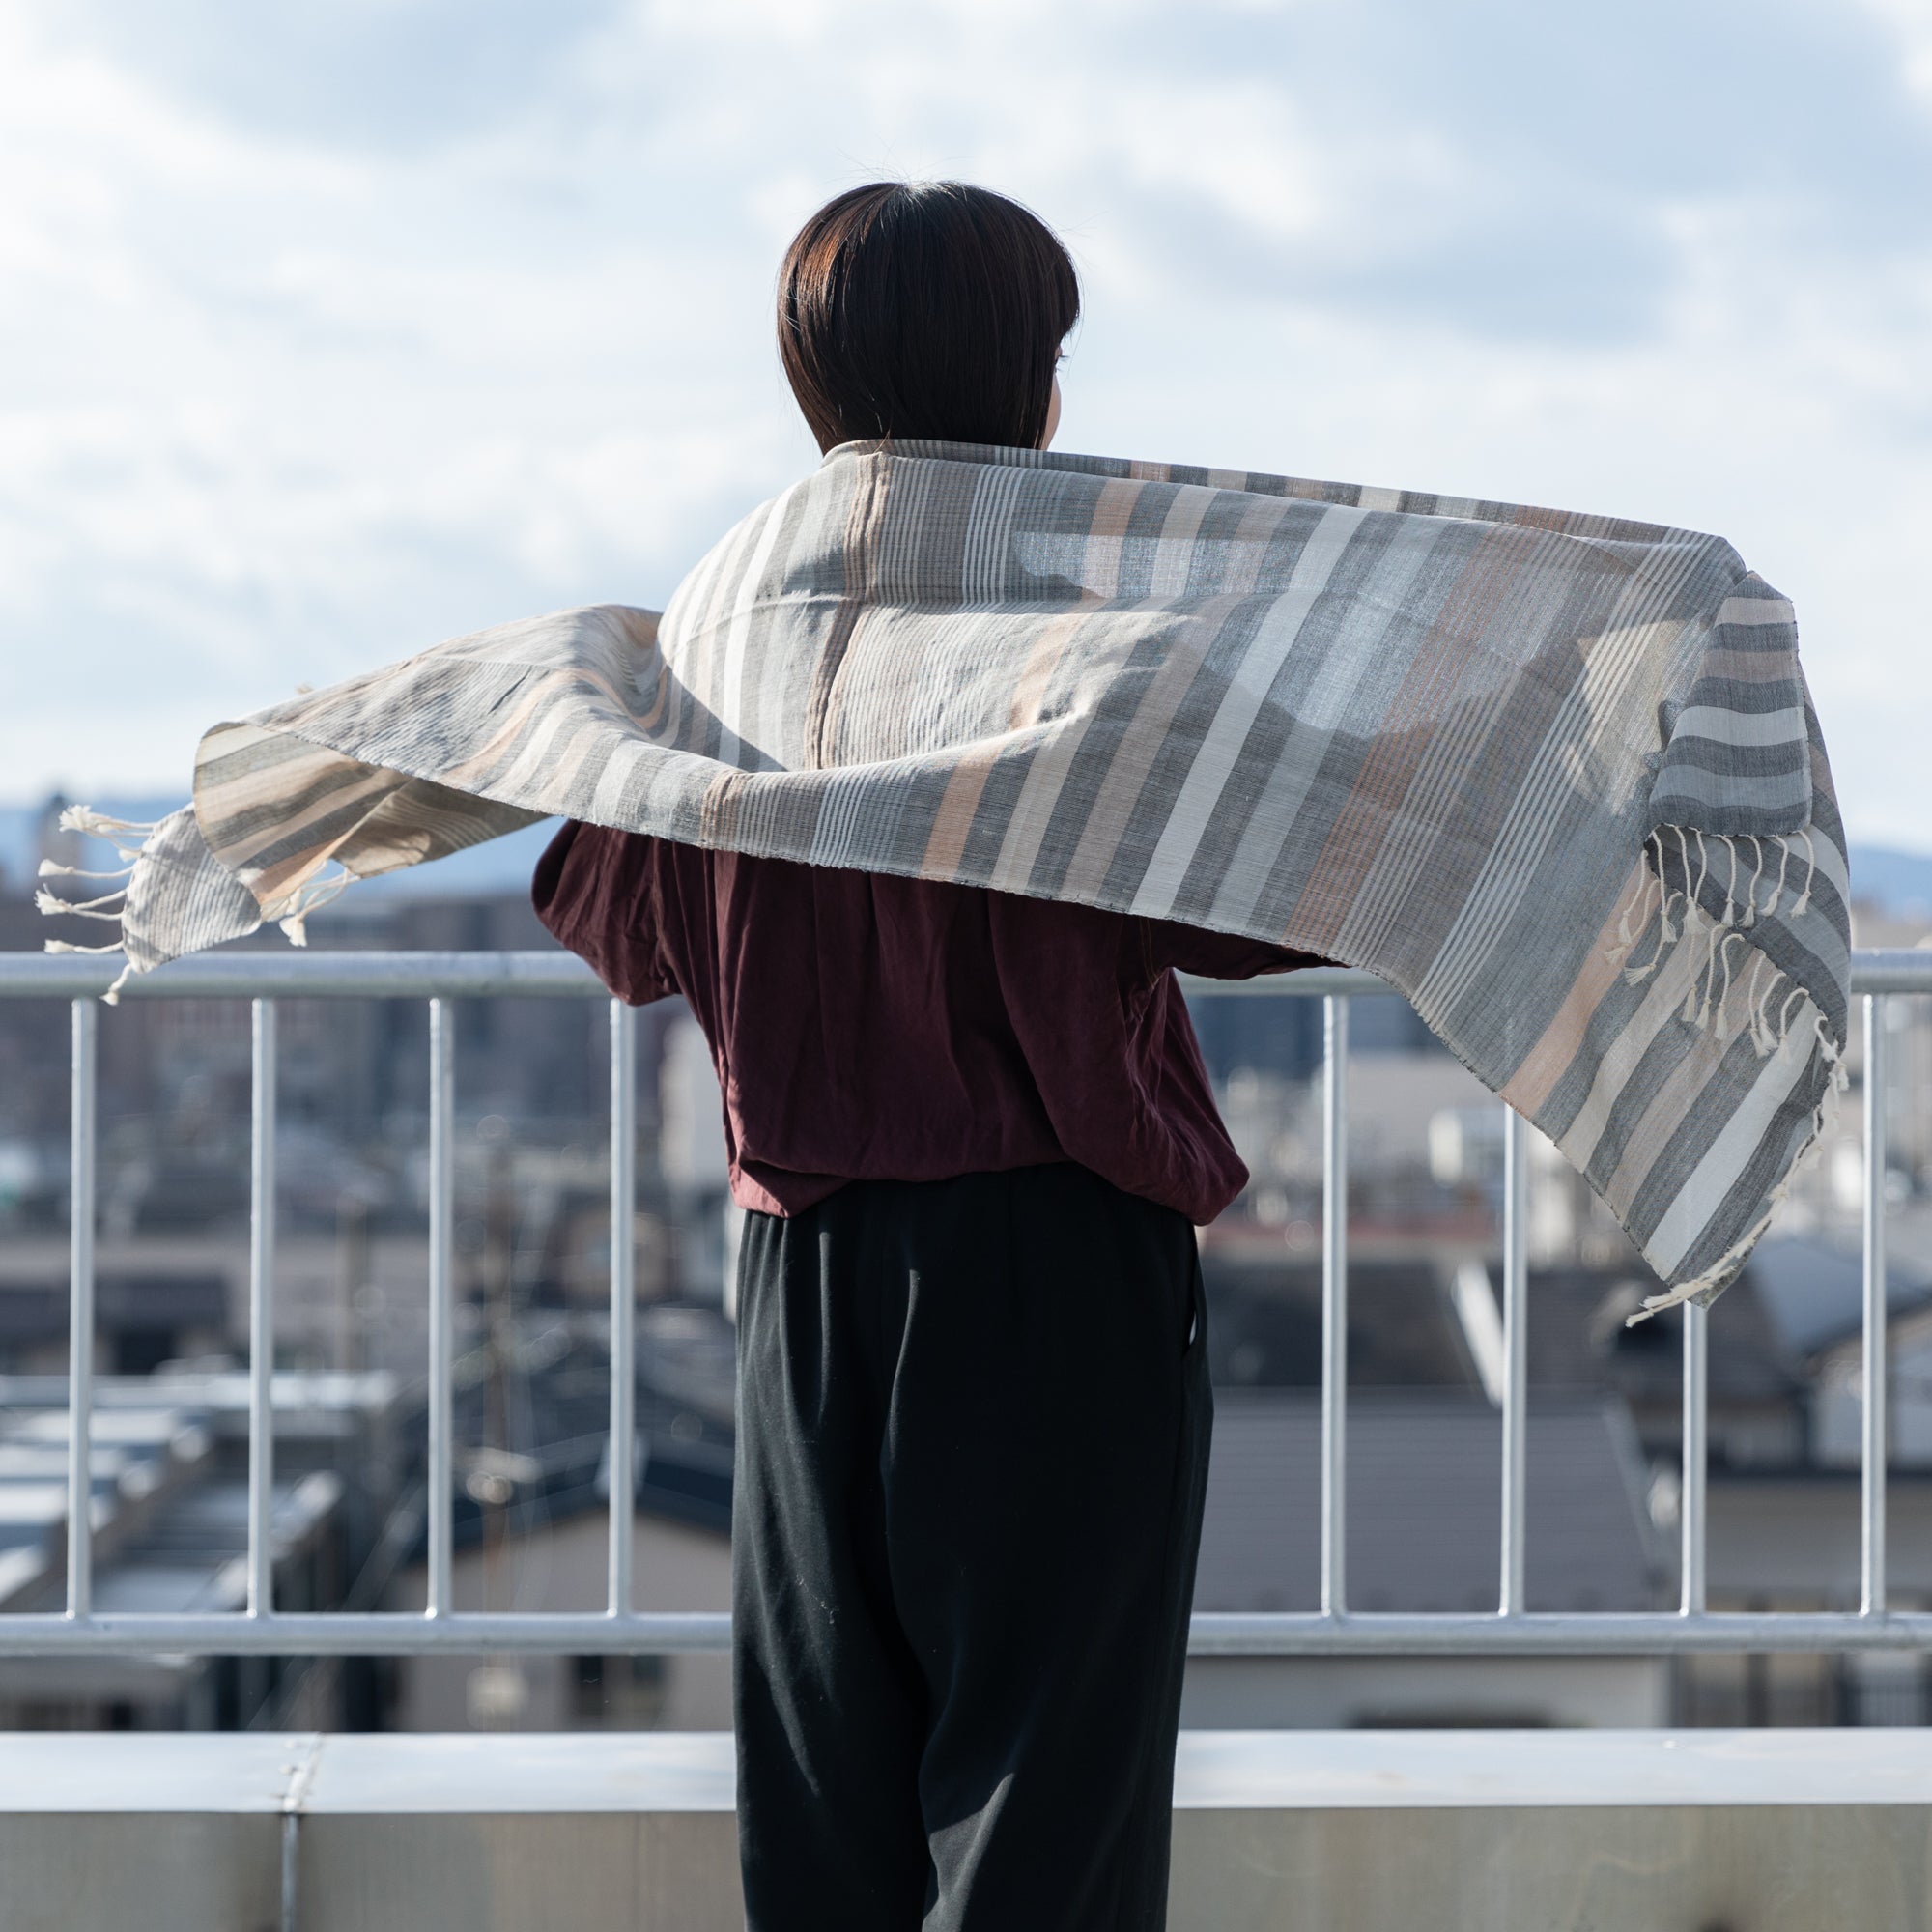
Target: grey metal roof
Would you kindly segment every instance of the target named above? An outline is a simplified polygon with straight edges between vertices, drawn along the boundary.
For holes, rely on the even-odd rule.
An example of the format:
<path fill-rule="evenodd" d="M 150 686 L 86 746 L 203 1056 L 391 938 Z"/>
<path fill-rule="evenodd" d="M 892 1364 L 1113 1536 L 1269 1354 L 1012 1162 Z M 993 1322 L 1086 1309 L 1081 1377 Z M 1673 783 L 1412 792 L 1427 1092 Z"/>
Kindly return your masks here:
<path fill-rule="evenodd" d="M 208 1409 L 158 1403 L 128 1378 L 103 1378 L 97 1388 L 103 1401 L 93 1416 L 90 1468 L 96 1514 L 95 1607 L 103 1612 L 238 1608 L 246 1596 L 243 1563 L 247 1538 L 247 1483 L 216 1473 L 209 1451 Z M 25 1404 L 0 1406 L 0 1598 L 16 1607 L 42 1586 L 58 1585 L 59 1532 L 65 1520 L 68 1412 Z M 270 1536 L 278 1551 L 301 1541 L 337 1506 L 344 1485 L 332 1471 L 289 1474 L 271 1486 Z M 123 1519 L 124 1509 L 154 1496 L 151 1507 L 131 1525 Z"/>
<path fill-rule="evenodd" d="M 1531 1268 L 1528 1279 L 1527 1360 L 1531 1389 L 1610 1390 L 1634 1404 L 1674 1408 L 1681 1397 L 1683 1315 L 1681 1308 L 1668 1309 L 1632 1327 L 1626 1320 L 1658 1286 L 1639 1266 L 1625 1270 L 1574 1267 Z M 1800 1391 L 1796 1366 L 1761 1301 L 1755 1273 L 1748 1268 L 1711 1310 L 1708 1372 L 1711 1402 L 1716 1406 L 1792 1402 Z M 1500 1301 L 1500 1269 L 1492 1265 L 1489 1276 Z"/>
<path fill-rule="evenodd" d="M 100 1612 L 234 1610 L 244 1605 L 248 1490 L 245 1481 L 215 1480 L 197 1484 L 166 1501 L 154 1517 L 101 1561 L 95 1584 L 95 1605 Z M 277 1552 L 301 1541 L 326 1518 L 341 1498 L 342 1483 L 331 1471 L 314 1471 L 298 1479 L 273 1482 L 270 1491 L 270 1540 Z"/>
<path fill-rule="evenodd" d="M 1349 1402 L 1348 1538 L 1349 1605 L 1354 1610 L 1483 1611 L 1496 1606 L 1500 1539 L 1500 1417 L 1486 1402 L 1425 1392 L 1356 1391 Z M 1319 1606 L 1320 1402 L 1301 1390 L 1218 1391 L 1212 1456 L 1194 1605 L 1200 1611 L 1310 1610 Z M 1657 1544 L 1640 1502 L 1643 1474 L 1626 1411 L 1611 1400 L 1534 1399 L 1528 1419 L 1526 1599 L 1531 1611 L 1655 1608 L 1661 1581 Z"/>
<path fill-rule="evenodd" d="M 1862 1319 L 1863 1258 L 1860 1251 L 1803 1236 L 1771 1236 L 1758 1243 L 1746 1273 L 1783 1344 L 1794 1352 L 1807 1355 L 1859 1331 Z M 1908 1261 L 1893 1255 L 1887 1257 L 1886 1281 L 1888 1309 L 1903 1311 L 1925 1305 L 1932 1297 L 1932 1284 Z"/>
<path fill-rule="evenodd" d="M 1232 1253 L 1207 1246 L 1201 1258 L 1209 1305 L 1208 1349 L 1216 1386 L 1311 1387 L 1320 1385 L 1322 1331 L 1321 1270 L 1318 1261 Z M 1430 1260 L 1352 1258 L 1349 1269 L 1349 1366 L 1351 1382 L 1359 1386 L 1436 1387 L 1473 1392 L 1481 1386 L 1438 1268 Z"/>

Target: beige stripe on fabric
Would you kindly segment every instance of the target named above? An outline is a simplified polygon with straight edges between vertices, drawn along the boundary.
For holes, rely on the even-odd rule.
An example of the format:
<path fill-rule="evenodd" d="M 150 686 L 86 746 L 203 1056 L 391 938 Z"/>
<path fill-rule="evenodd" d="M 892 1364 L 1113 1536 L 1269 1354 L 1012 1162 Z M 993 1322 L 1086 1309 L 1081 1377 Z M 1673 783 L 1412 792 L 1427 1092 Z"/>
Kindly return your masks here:
<path fill-rule="evenodd" d="M 468 756 L 447 766 L 441 781 L 461 787 L 464 781 L 479 778 L 515 751 L 525 733 L 555 727 L 545 714 L 546 708 L 553 705 L 559 690 L 569 691 L 584 680 L 582 671 L 554 670 L 530 679 L 518 691 L 511 710 L 497 718 L 490 736 Z M 606 695 L 615 697 L 606 685 Z"/>
<path fill-rule="evenodd" d="M 1807 996 L 1800 1002 L 1790 1032 L 1768 1061 L 1744 1101 L 1729 1118 L 1659 1221 L 1643 1250 L 1646 1261 L 1665 1279 L 1669 1279 L 1763 1143 L 1777 1111 L 1784 1106 L 1810 1067 L 1818 1047 L 1818 1010 Z"/>
<path fill-rule="evenodd" d="M 1105 670 L 1118 668 L 1132 653 L 1139 639 L 1121 620 L 1129 614 L 1117 608 L 1090 610 L 1076 621 L 1082 631 L 1090 621 L 1102 628 L 1103 646 L 1076 654 L 1079 638 L 1069 640 L 1069 650 L 1083 677 L 1070 709 L 1059 716 L 1040 721 L 1038 747 L 1029 760 L 1020 792 L 1011 809 L 998 857 L 985 883 L 999 890 L 1027 892 L 1069 771 L 1094 718 L 1093 688 L 1104 683 Z M 1163 613 L 1150 613 L 1139 620 L 1149 626 L 1170 622 Z"/>
<path fill-rule="evenodd" d="M 1026 892 L 1066 778 L 1093 719 L 1092 687 L 1103 668 L 1116 668 L 1130 656 L 1137 638 L 1120 622 L 1122 611 L 1096 607 L 1065 619 L 1068 626 L 1064 655 L 1071 657 L 1083 675 L 1069 709 L 1055 717 L 1041 717 L 1037 725 L 1038 747 L 1030 757 L 1019 794 L 1011 808 L 998 856 L 986 881 L 994 889 Z M 1090 622 L 1102 629 L 1105 646 L 1080 655 L 1081 636 Z M 1165 622 L 1164 618 L 1149 617 L 1145 622 Z"/>
<path fill-rule="evenodd" d="M 254 867 L 237 867 L 237 873 L 264 905 L 283 895 L 321 869 L 337 850 L 352 838 L 360 820 L 411 781 L 395 772 L 371 770 L 369 778 L 358 783 L 342 785 L 306 810 L 294 828 L 359 807 L 357 817 L 345 829 L 317 838 L 302 847 L 270 864 Z"/>
<path fill-rule="evenodd" d="M 335 850 L 353 835 L 355 827 L 337 837 L 311 846 L 277 863 L 244 875 L 248 889 L 265 908 L 285 897 L 327 864 Z M 389 790 L 374 795 L 371 810 L 397 787 L 392 784 Z"/>
<path fill-rule="evenodd" d="M 1552 721 L 1474 878 L 1463 888 L 1462 903 L 1412 996 L 1424 1015 L 1440 1015 L 1467 994 L 1514 918 L 1559 824 L 1558 801 L 1577 784 L 1577 755 L 1600 759 L 1605 744 L 1619 746 L 1617 770 L 1632 785 L 1639 781 L 1639 767 L 1624 719 L 1636 696 L 1642 666 L 1666 639 L 1682 628 L 1659 616 L 1690 563 L 1687 556 L 1660 576 L 1646 569 L 1633 575 L 1606 612 L 1593 641 L 1584 637 L 1583 675 Z M 1616 805 L 1615 781 L 1600 762 L 1588 783 L 1606 805 Z"/>
<path fill-rule="evenodd" d="M 949 779 L 921 861 L 922 876 L 951 878 L 958 869 L 988 778 L 1007 749 L 1007 741 L 997 740 L 960 755 Z"/>
<path fill-rule="evenodd" d="M 214 727 L 204 735 L 197 750 L 195 779 L 201 815 L 218 817 L 231 799 L 249 807 L 275 800 L 312 781 L 310 772 L 319 760 L 335 761 L 344 755 L 329 747 L 293 735 L 286 729 L 244 723 Z M 217 777 L 214 769 L 218 764 L 229 768 Z"/>
<path fill-rule="evenodd" d="M 1730 978 L 1722 1007 L 1721 1038 L 1718 1028 L 1699 1025 L 1690 1051 L 1663 1082 L 1631 1133 L 1618 1176 L 1620 1198 L 1605 1197 L 1614 1208 L 1628 1207 L 1642 1186 L 1737 1038 L 1749 1030 L 1748 985 L 1753 966 L 1765 956 L 1741 936 L 1728 940 L 1725 949 L 1730 956 Z M 1724 984 L 1721 966 L 1718 983 Z"/>
<path fill-rule="evenodd" d="M 441 781 L 453 782 L 459 776 L 474 784 L 508 785 L 514 773 L 517 781 L 539 795 L 546 810 L 563 810 L 560 800 L 571 788 L 576 770 L 570 762 L 554 772 L 543 770 L 542 758 L 554 735 L 548 717 L 539 722 L 526 745 L 517 746 L 533 709 L 554 702 L 558 689 L 576 693 L 593 689 L 619 715 L 635 723 L 623 691 L 603 668 L 584 664 L 542 673 L 521 692 L 514 711 L 469 757 L 447 767 Z M 586 720 L 581 707 L 556 702 L 555 717 L 571 726 L 573 741 L 581 725 L 587 727 L 587 734 L 609 734 L 609 722 L 594 716 Z M 507 772 L 493 772 L 493 761 L 513 753 Z M 611 755 L 619 747 L 628 752 L 644 750 L 618 738 Z"/>
<path fill-rule="evenodd" d="M 1496 867 L 1497 911 L 1513 910 L 1530 874 L 1520 862 L 1541 850 L 1561 813 L 1560 798 L 1577 785 L 1576 745 L 1579 726 L 1588 737 L 1583 705 L 1584 665 L 1568 659 L 1551 663 L 1541 694 L 1549 706 L 1535 753 L 1525 758 L 1526 722 L 1520 715 L 1505 728 L 1505 708 L 1485 699 L 1492 671 L 1487 653 L 1480 653 L 1439 698 L 1440 724 L 1429 733 L 1402 796 L 1398 816 L 1376 852 L 1335 942 L 1341 954 L 1350 958 L 1386 955 L 1397 945 L 1409 944 L 1419 960 L 1438 955 L 1440 934 L 1416 929 L 1422 918 L 1436 919 L 1445 896 L 1440 888 L 1443 865 L 1457 866 L 1489 826 L 1490 852 L 1500 861 L 1514 844 L 1520 856 L 1518 867 Z M 1562 600 L 1543 563 L 1544 545 L 1532 544 L 1507 593 L 1487 620 L 1506 629 L 1546 627 Z M 1527 836 L 1513 841 L 1507 829 L 1513 821 Z"/>
<path fill-rule="evenodd" d="M 1205 515 L 1215 499 L 1215 492 L 1185 486 L 1176 492 L 1158 538 L 1148 594 L 1151 601 L 1185 597 L 1196 558 L 1192 545 Z"/>
<path fill-rule="evenodd" d="M 728 843 L 735 836 L 743 784 L 743 776 L 735 772 L 718 773 L 705 787 L 699 803 L 700 842 L 715 850 Z"/>
<path fill-rule="evenodd" d="M 606 721 L 594 716 L 575 718 L 546 749 L 542 766 L 531 774 L 524 795 L 537 801 L 544 811 L 569 815 L 571 806 L 582 795 L 582 773 L 600 764 L 609 747 L 610 737 Z"/>
<path fill-rule="evenodd" d="M 1387 829 L 1398 812 L 1429 742 L 1429 725 L 1476 650 L 1483 625 L 1515 580 L 1523 562 L 1523 542 L 1500 534 L 1474 550 L 1428 630 L 1425 644 L 1411 660 L 1301 892 L 1287 926 L 1317 952 L 1333 946 L 1370 872 Z"/>
<path fill-rule="evenodd" d="M 1648 992 L 1622 1031 L 1607 1044 L 1582 1107 L 1557 1144 L 1579 1172 L 1587 1169 L 1616 1101 L 1653 1042 L 1664 1028 L 1674 1024 L 1702 963 L 1699 948 L 1680 942 L 1667 948 L 1662 961 L 1649 982 Z"/>
<path fill-rule="evenodd" d="M 1166 744 L 1168 725 L 1187 696 L 1229 618 L 1246 600 L 1237 596 L 1199 600 L 1191 613 L 1170 631 L 1166 655 L 1144 691 L 1131 719 L 1116 746 L 1065 874 L 1064 891 L 1077 898 L 1090 897 L 1102 885 L 1157 757 Z"/>
<path fill-rule="evenodd" d="M 997 753 L 988 753 L 960 762 L 951 777 L 919 867 L 922 877 L 950 879 L 957 875 L 977 809 L 991 772 L 998 761 Z"/>
<path fill-rule="evenodd" d="M 1615 1173 L 1605 1187 L 1605 1200 L 1619 1215 L 1625 1213 L 1728 1051 L 1731 1040 L 1719 1041 L 1701 1026 L 1686 1029 L 1685 1052 L 1658 1087 L 1638 1118 L 1631 1124 Z"/>
<path fill-rule="evenodd" d="M 1363 519 L 1363 513 L 1350 506 L 1326 505 L 1307 534 L 1284 589 L 1274 598 L 1249 642 L 1200 742 L 1134 900 L 1135 911 L 1161 918 L 1171 911 L 1207 829 L 1216 813 L 1235 764 L 1304 625 Z M 1255 541 L 1244 560 L 1251 579 L 1258 571 L 1264 545 Z"/>
<path fill-rule="evenodd" d="M 1054 734 L 1030 762 L 988 883 L 999 890 L 1024 891 L 1029 883 L 1068 771 L 1091 722 L 1091 712 L 1081 708 L 1068 714 Z M 1087 615 L 1107 619 L 1117 614 L 1104 608 L 1117 586 L 1122 539 L 1143 486 L 1109 478 L 1097 494 L 1082 554 L 1080 607 L 1062 619 L 1068 627 L 1052 660 L 1054 666 L 1084 630 Z M 1018 717 L 1023 692 L 1036 714 L 1052 678 L 1045 657 L 1053 625 L 1049 625 L 1035 648 L 1014 697 L 1014 715 Z"/>
<path fill-rule="evenodd" d="M 1626 963 L 1611 956 L 1618 945 L 1622 908 L 1638 892 L 1648 872 L 1641 858 L 1633 867 L 1611 911 L 1591 947 L 1580 973 L 1548 1024 L 1517 1071 L 1500 1091 L 1501 1096 L 1526 1118 L 1534 1121 L 1576 1057 L 1594 1015 L 1605 996 L 1619 983 Z"/>
<path fill-rule="evenodd" d="M 234 829 L 234 818 L 251 803 L 250 794 L 237 783 L 226 786 L 222 816 L 211 820 L 221 842 L 208 841 L 226 867 L 251 883 L 256 874 L 249 862 L 259 853 L 283 842 L 360 799 L 379 797 L 404 781 L 401 775 L 320 751 L 314 755 L 277 765 L 272 789 L 266 793 L 266 802 L 301 791 L 316 778 L 339 768 L 344 781 L 298 810 L 291 810 L 248 835 Z M 350 777 L 359 769 L 363 777 Z"/>
<path fill-rule="evenodd" d="M 1299 845 L 1295 829 L 1311 792 L 1321 779 L 1321 750 L 1309 741 L 1318 732 L 1321 749 L 1331 742 L 1333 729 L 1347 720 L 1365 681 L 1372 679 L 1390 654 L 1386 632 L 1359 623 L 1335 630 L 1324 650 L 1320 672 L 1291 710 L 1289 735 L 1263 781 L 1274 810 L 1251 814 L 1216 889 L 1212 910 L 1216 925 L 1247 930 L 1286 851 Z M 1402 609 L 1434 545 L 1434 533 L 1419 520 L 1400 526 L 1370 577 L 1364 596 L 1379 610 Z M 1274 936 L 1293 941 L 1284 930 Z"/>
<path fill-rule="evenodd" d="M 1083 710 L 1069 715 L 1047 727 L 1052 733 L 1029 763 L 1027 774 L 1009 818 L 998 857 L 991 869 L 988 884 L 998 890 L 1026 892 L 1069 767 L 1083 741 L 1092 716 Z"/>
<path fill-rule="evenodd" d="M 582 715 L 571 705 L 554 703 L 549 687 L 561 684 L 576 688 L 588 681 L 561 671 L 532 682 L 534 688 L 524 694 L 511 722 L 497 738 L 509 759 L 494 781 L 505 787 L 531 788 L 540 784 L 549 752 L 567 726 L 575 727 Z M 617 704 L 616 695 L 605 688 L 605 695 Z"/>
<path fill-rule="evenodd" d="M 1108 479 L 1097 495 L 1082 552 L 1081 576 L 1083 602 L 1089 597 L 1103 601 L 1113 598 L 1118 590 L 1120 565 L 1125 535 L 1144 487 L 1139 481 Z"/>

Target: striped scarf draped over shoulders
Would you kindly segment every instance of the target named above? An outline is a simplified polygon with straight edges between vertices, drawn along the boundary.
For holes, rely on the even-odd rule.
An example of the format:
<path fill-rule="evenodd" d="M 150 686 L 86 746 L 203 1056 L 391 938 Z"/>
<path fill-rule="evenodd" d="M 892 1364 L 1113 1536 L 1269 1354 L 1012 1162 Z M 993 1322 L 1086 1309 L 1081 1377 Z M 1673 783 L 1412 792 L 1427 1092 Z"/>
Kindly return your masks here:
<path fill-rule="evenodd" d="M 664 612 L 602 605 L 497 626 L 208 732 L 199 749 L 192 805 L 149 829 L 73 815 L 128 842 L 134 867 L 118 919 L 130 973 L 277 920 L 299 941 L 305 913 L 350 880 L 432 859 L 554 814 L 721 849 L 971 885 L 1170 919 L 1312 951 L 1380 975 L 1478 1077 L 1542 1130 L 1584 1175 L 1667 1287 L 1649 1305 L 1712 1297 L 1737 1272 L 1843 1081 L 1850 956 L 1846 849 L 1789 606 L 1719 537 L 1616 519 L 1278 476 L 971 445 L 891 440 L 845 444 L 726 533 L 678 585 Z"/>

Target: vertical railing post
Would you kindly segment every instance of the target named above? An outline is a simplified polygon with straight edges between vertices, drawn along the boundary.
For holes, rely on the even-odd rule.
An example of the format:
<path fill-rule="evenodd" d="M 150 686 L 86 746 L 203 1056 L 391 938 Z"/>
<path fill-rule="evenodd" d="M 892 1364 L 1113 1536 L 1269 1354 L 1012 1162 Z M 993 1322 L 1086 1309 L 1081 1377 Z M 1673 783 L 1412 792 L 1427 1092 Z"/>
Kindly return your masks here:
<path fill-rule="evenodd" d="M 1886 1021 L 1888 1005 L 1881 995 L 1866 995 L 1863 1000 L 1864 1088 L 1863 1096 L 1864 1153 L 1862 1252 L 1862 1326 L 1861 1613 L 1869 1618 L 1885 1614 L 1887 1593 L 1886 1566 L 1889 1380 L 1886 1211 L 1888 1076 Z"/>
<path fill-rule="evenodd" d="M 1705 1609 L 1707 1461 L 1707 1308 L 1692 1301 L 1683 1303 L 1682 1478 L 1680 1515 L 1680 1610 L 1685 1616 L 1701 1615 Z"/>
<path fill-rule="evenodd" d="M 610 1240 L 611 1342 L 609 1545 L 609 1610 L 612 1616 L 625 1616 L 632 1609 L 634 1555 L 635 1397 L 636 1009 L 615 998 L 610 1004 L 610 1134 L 611 1236 Z"/>
<path fill-rule="evenodd" d="M 451 1612 L 453 1469 L 454 1230 L 454 1015 L 450 1001 L 434 997 L 430 1002 L 430 1134 L 427 1537 L 426 1616 L 436 1618 Z"/>
<path fill-rule="evenodd" d="M 70 1355 L 67 1558 L 67 1617 L 86 1619 L 92 1612 L 92 1498 L 91 1434 L 94 1368 L 97 1184 L 98 1012 L 91 997 L 72 1002 L 71 1065 Z"/>
<path fill-rule="evenodd" d="M 1331 1618 L 1346 1613 L 1346 1542 L 1348 1329 L 1348 1216 L 1347 1076 L 1350 1003 L 1346 994 L 1324 997 L 1324 1055 L 1322 1126 L 1323 1179 L 1321 1609 Z"/>
<path fill-rule="evenodd" d="M 273 1478 L 273 1417 L 272 1385 L 274 1347 L 273 1300 L 276 1186 L 277 1009 L 271 999 L 256 998 L 252 1003 L 249 1329 L 250 1349 L 247 1567 L 247 1615 L 260 1618 L 272 1610 L 271 1487 Z"/>
<path fill-rule="evenodd" d="M 1505 1616 L 1520 1615 L 1524 1608 L 1524 1538 L 1526 1480 L 1526 1385 L 1527 1130 L 1524 1119 L 1507 1104 L 1504 1109 L 1504 1171 L 1502 1248 L 1504 1362 L 1502 1414 L 1502 1466 L 1499 1613 Z"/>

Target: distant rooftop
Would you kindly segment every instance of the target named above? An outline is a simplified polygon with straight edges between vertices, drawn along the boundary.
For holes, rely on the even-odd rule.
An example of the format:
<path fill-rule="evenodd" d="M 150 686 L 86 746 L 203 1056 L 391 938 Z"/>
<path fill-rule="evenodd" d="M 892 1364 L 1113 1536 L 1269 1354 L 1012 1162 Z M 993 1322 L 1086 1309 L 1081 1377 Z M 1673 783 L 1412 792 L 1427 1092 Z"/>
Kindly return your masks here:
<path fill-rule="evenodd" d="M 1355 1391 L 1349 1402 L 1347 1557 L 1349 1607 L 1364 1611 L 1483 1612 L 1496 1608 L 1500 1553 L 1500 1417 L 1485 1401 L 1444 1392 Z M 1621 1405 L 1589 1399 L 1533 1398 L 1528 1418 L 1525 1597 L 1531 1611 L 1592 1611 L 1655 1608 L 1659 1601 L 1662 1556 L 1643 1507 L 1645 1472 Z M 1204 1611 L 1310 1611 L 1319 1605 L 1321 1496 L 1320 1397 L 1296 1390 L 1219 1391 L 1194 1608 Z"/>
<path fill-rule="evenodd" d="M 145 1402 L 134 1399 L 141 1385 L 103 1379 L 90 1436 L 92 1511 L 97 1555 L 92 1600 L 99 1612 L 232 1610 L 245 1605 L 247 1482 L 220 1468 L 213 1448 L 223 1390 L 205 1403 L 182 1402 L 149 1389 Z M 52 1609 L 64 1585 L 68 1412 L 0 1394 L 0 1609 Z M 335 1508 L 343 1490 L 338 1476 L 319 1470 L 275 1483 L 271 1488 L 270 1533 L 278 1553 L 300 1546 Z M 51 1379 L 13 1378 L 14 1395 L 22 1382 Z M 212 1382 L 246 1381 L 237 1378 L 207 1378 Z"/>

